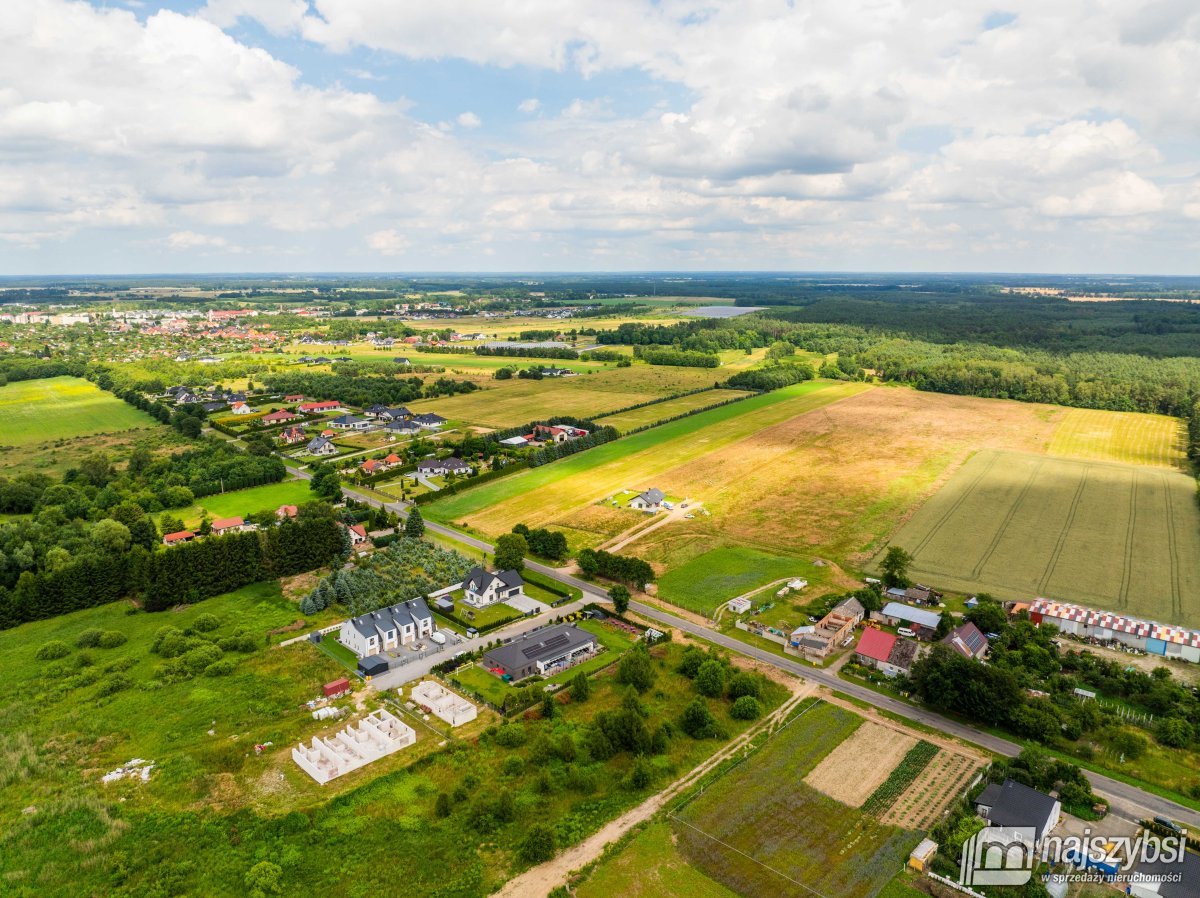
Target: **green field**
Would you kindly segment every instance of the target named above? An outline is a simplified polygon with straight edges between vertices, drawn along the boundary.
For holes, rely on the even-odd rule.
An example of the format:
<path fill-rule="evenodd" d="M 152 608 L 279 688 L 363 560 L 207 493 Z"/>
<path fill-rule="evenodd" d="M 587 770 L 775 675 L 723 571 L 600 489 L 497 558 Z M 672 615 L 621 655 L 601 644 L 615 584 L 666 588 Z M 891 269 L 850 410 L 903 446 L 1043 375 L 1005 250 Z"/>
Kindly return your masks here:
<path fill-rule="evenodd" d="M 862 385 L 807 382 L 687 417 L 590 450 L 551 464 L 498 480 L 427 506 L 427 516 L 441 521 L 466 522 L 487 534 L 502 533 L 521 521 L 536 527 L 626 488 L 649 488 L 654 476 L 744 438 L 764 428 L 863 390 Z"/>
<path fill-rule="evenodd" d="M 1183 427 L 1180 420 L 1168 416 L 1083 409 L 1069 409 L 1055 432 L 1048 451 L 1052 455 L 1073 458 L 1178 468 L 1186 462 Z"/>
<path fill-rule="evenodd" d="M 594 372 L 573 377 L 536 380 L 513 379 L 505 381 L 485 380 L 477 392 L 408 403 L 413 412 L 435 412 L 451 419 L 494 428 L 518 426 L 536 420 L 561 415 L 589 418 L 682 392 L 712 386 L 717 377 L 712 370 L 681 368 L 654 367 L 640 364 L 624 369 L 591 367 Z M 538 360 L 509 359 L 510 367 L 527 367 Z"/>
<path fill-rule="evenodd" d="M 181 509 L 171 509 L 164 513 L 181 519 L 187 527 L 198 526 L 205 513 L 211 519 L 239 516 L 246 517 L 259 512 L 276 510 L 281 504 L 300 505 L 314 501 L 316 497 L 309 487 L 309 481 L 296 479 L 212 495 L 197 500 L 192 506 Z"/>
<path fill-rule="evenodd" d="M 752 898 L 823 895 L 844 898 L 871 898 L 893 878 L 920 837 L 919 833 L 881 824 L 875 819 L 826 796 L 802 782 L 807 772 L 863 723 L 860 717 L 838 707 L 818 702 L 781 729 L 757 752 L 712 784 L 671 817 L 680 854 L 710 877 L 738 894 Z"/>
<path fill-rule="evenodd" d="M 610 858 L 606 858 L 574 892 L 577 898 L 611 898 L 616 895 L 625 898 L 737 898 L 736 894 L 695 867 L 679 853 L 669 823 L 654 822 L 636 835 L 623 849 Z"/>
<path fill-rule="evenodd" d="M 159 423 L 148 415 L 81 378 L 62 376 L 52 378 L 15 382 L 0 387 L 0 445 L 12 447 L 32 446 L 55 440 L 157 427 Z"/>
<path fill-rule="evenodd" d="M 962 592 L 986 591 L 1005 598 L 1044 596 L 1177 623 L 1195 623 L 1200 613 L 1200 515 L 1195 502 L 1196 483 L 1184 474 L 1150 467 L 1059 459 L 1025 453 L 988 450 L 975 454 L 890 540 L 914 555 L 911 577 Z"/>
<path fill-rule="evenodd" d="M 756 549 L 740 546 L 729 546 L 710 550 L 671 570 L 658 580 L 658 596 L 666 601 L 708 616 L 722 603 L 773 581 L 786 577 L 810 577 L 811 565 L 793 558 L 772 555 Z"/>
<path fill-rule="evenodd" d="M 686 413 L 690 411 L 752 394 L 745 391 L 731 390 L 709 390 L 703 392 L 668 400 L 623 413 L 596 419 L 596 423 L 606 426 L 611 426 L 624 433 L 636 428 L 648 426 Z"/>

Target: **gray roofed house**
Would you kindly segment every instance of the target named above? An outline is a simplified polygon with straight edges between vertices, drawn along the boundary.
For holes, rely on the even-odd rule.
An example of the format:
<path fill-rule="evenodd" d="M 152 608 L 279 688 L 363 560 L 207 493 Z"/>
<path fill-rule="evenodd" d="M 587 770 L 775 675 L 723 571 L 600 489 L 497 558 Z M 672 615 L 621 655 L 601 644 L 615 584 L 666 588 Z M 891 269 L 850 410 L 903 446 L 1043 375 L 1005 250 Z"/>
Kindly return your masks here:
<path fill-rule="evenodd" d="M 662 491 L 656 488 L 651 488 L 633 498 L 629 503 L 629 507 L 634 509 L 645 510 L 657 509 L 664 499 L 665 495 Z"/>
<path fill-rule="evenodd" d="M 339 633 L 339 641 L 357 654 L 360 658 L 387 651 L 431 635 L 434 631 L 433 618 L 424 599 L 417 598 L 364 614 L 344 622 Z"/>
<path fill-rule="evenodd" d="M 1132 886 L 1131 894 L 1138 896 L 1156 896 L 1156 898 L 1200 898 L 1200 856 L 1188 850 L 1180 861 L 1168 861 L 1161 859 L 1140 864 L 1135 873 L 1142 879 Z"/>
<path fill-rule="evenodd" d="M 409 358 L 405 357 L 396 357 L 391 361 L 395 364 L 400 365 L 411 366 L 412 364 Z"/>
<path fill-rule="evenodd" d="M 515 680 L 521 680 L 536 674 L 546 676 L 566 669 L 593 655 L 599 648 L 596 637 L 586 631 L 568 624 L 560 624 L 518 636 L 508 644 L 499 646 L 484 654 L 483 665 Z"/>
<path fill-rule="evenodd" d="M 364 414 L 370 417 L 379 417 L 384 412 L 388 411 L 388 406 L 378 403 L 364 409 Z"/>
<path fill-rule="evenodd" d="M 369 420 L 348 414 L 344 414 L 335 418 L 328 422 L 329 427 L 346 430 L 365 430 L 371 427 L 371 423 Z"/>
<path fill-rule="evenodd" d="M 1061 812 L 1060 802 L 1051 796 L 1009 778 L 1001 784 L 989 784 L 975 801 L 977 813 L 992 826 L 1007 828 L 1031 828 L 1036 832 L 1035 840 L 1036 844 L 1058 824 Z"/>
<path fill-rule="evenodd" d="M 388 434 L 409 435 L 417 433 L 421 430 L 421 426 L 410 420 L 399 419 L 401 420 L 391 420 L 385 425 L 384 429 Z"/>
<path fill-rule="evenodd" d="M 328 439 L 324 437 L 318 436 L 309 442 L 306 448 L 308 454 L 321 456 L 334 454 L 338 451 L 336 446 Z"/>
<path fill-rule="evenodd" d="M 448 419 L 433 413 L 428 413 L 415 416 L 412 420 L 422 427 L 429 429 L 437 429 L 444 425 Z"/>
<path fill-rule="evenodd" d="M 405 407 L 397 408 L 386 408 L 379 412 L 378 417 L 384 420 L 392 421 L 397 420 L 412 418 L 413 416 L 411 411 Z"/>
<path fill-rule="evenodd" d="M 940 620 L 940 615 L 935 612 L 916 608 L 897 602 L 888 602 L 881 611 L 871 614 L 877 619 L 882 620 L 890 626 L 905 625 L 911 625 L 921 635 L 930 636 L 936 630 Z"/>
<path fill-rule="evenodd" d="M 522 595 L 524 581 L 518 572 L 514 570 L 491 572 L 478 566 L 471 569 L 463 582 L 464 602 L 475 607 L 483 607 Z"/>

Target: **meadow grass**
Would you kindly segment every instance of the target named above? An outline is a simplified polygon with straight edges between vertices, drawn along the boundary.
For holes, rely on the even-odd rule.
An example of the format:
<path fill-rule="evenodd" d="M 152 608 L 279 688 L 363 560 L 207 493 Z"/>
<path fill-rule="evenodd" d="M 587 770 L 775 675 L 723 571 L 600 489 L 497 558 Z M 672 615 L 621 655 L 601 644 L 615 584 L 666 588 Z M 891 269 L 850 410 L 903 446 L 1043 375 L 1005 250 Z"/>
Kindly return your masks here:
<path fill-rule="evenodd" d="M 745 391 L 715 389 L 657 403 L 637 409 L 598 419 L 596 423 L 606 426 L 611 426 L 624 433 L 636 428 L 648 426 L 693 410 L 751 395 Z"/>
<path fill-rule="evenodd" d="M 659 579 L 657 595 L 664 600 L 701 614 L 710 615 L 723 602 L 783 577 L 806 577 L 811 565 L 797 559 L 774 555 L 746 546 L 727 546 L 710 550 L 671 570 Z"/>
<path fill-rule="evenodd" d="M 20 447 L 43 444 L 52 440 L 159 427 L 158 422 L 149 415 L 97 387 L 85 379 L 67 376 L 14 382 L 0 387 L 0 445 Z"/>
<path fill-rule="evenodd" d="M 1082 409 L 1070 409 L 1066 413 L 1049 446 L 1049 454 L 1070 458 L 1178 468 L 1186 462 L 1184 426 L 1179 419 L 1162 415 Z"/>

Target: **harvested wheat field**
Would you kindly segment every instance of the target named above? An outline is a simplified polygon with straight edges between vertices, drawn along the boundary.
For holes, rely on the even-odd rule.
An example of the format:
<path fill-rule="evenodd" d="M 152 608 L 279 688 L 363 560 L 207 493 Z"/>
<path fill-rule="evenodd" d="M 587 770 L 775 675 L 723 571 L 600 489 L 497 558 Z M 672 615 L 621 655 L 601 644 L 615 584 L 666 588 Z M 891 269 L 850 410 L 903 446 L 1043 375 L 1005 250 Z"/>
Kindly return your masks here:
<path fill-rule="evenodd" d="M 1049 454 L 1070 458 L 1174 468 L 1178 468 L 1186 462 L 1184 425 L 1179 419 L 1162 415 L 1082 409 L 1068 409 L 1049 447 Z"/>
<path fill-rule="evenodd" d="M 917 739 L 878 724 L 865 722 L 847 739 L 825 757 L 805 778 L 804 782 L 831 798 L 852 807 L 861 807 L 868 797 L 884 782 L 910 749 L 916 744 Z"/>
<path fill-rule="evenodd" d="M 883 823 L 902 827 L 907 829 L 928 830 L 940 819 L 945 809 L 964 792 L 983 765 L 978 759 L 941 749 L 901 796 L 880 816 Z"/>
<path fill-rule="evenodd" d="M 688 556 L 702 552 L 695 539 L 710 549 L 715 541 L 735 542 L 790 554 L 823 555 L 853 564 L 866 562 L 883 539 L 944 482 L 977 448 L 994 447 L 1044 453 L 1065 410 L 1049 406 L 920 392 L 902 388 L 875 389 L 813 410 L 770 427 L 661 475 L 654 484 L 669 493 L 700 498 L 713 515 L 712 521 L 696 520 L 656 532 L 635 544 L 649 560 L 672 563 L 682 547 Z"/>

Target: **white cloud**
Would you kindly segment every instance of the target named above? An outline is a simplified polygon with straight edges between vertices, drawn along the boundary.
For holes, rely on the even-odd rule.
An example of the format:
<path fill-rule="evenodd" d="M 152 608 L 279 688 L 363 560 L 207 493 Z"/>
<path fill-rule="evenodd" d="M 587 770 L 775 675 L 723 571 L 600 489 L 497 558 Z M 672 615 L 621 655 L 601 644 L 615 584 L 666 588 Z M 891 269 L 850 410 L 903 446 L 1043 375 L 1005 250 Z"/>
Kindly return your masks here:
<path fill-rule="evenodd" d="M 411 245 L 411 241 L 394 229 L 386 229 L 369 234 L 367 238 L 367 245 L 371 250 L 384 255 L 398 255 L 407 251 Z"/>
<path fill-rule="evenodd" d="M 541 102 L 536 98 L 527 98 L 518 104 L 517 111 L 527 114 L 531 114 L 537 112 L 541 107 Z"/>
<path fill-rule="evenodd" d="M 169 235 L 165 241 L 170 248 L 186 250 L 198 248 L 223 248 L 229 245 L 228 241 L 223 237 L 198 233 L 191 231 L 177 231 Z"/>
<path fill-rule="evenodd" d="M 465 111 L 457 116 L 456 121 L 459 126 L 472 129 L 480 127 L 483 123 L 479 116 L 470 111 Z"/>

